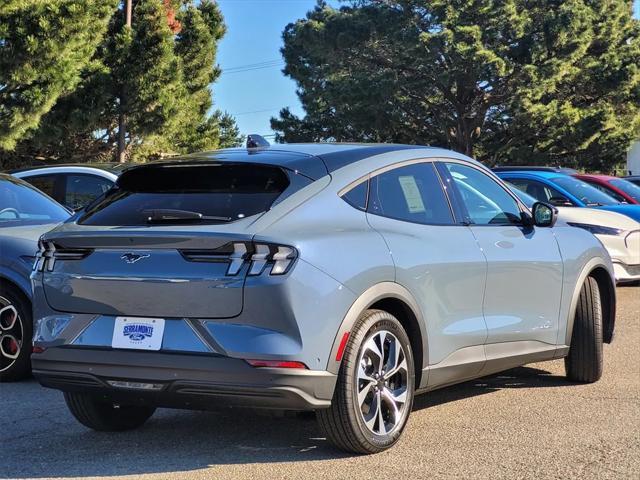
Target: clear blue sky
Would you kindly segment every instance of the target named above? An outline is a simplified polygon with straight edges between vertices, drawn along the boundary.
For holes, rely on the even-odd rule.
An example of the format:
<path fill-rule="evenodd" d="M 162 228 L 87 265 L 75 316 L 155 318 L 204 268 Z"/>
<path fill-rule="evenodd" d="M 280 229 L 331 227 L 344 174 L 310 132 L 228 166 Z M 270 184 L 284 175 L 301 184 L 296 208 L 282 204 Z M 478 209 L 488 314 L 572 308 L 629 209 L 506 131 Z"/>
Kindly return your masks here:
<path fill-rule="evenodd" d="M 223 70 L 223 74 L 213 87 L 214 102 L 215 106 L 235 116 L 242 134 L 254 133 L 261 134 L 272 134 L 269 124 L 270 117 L 275 116 L 282 107 L 289 106 L 295 113 L 302 114 L 302 110 L 295 92 L 295 82 L 284 76 L 281 71 L 284 65 L 280 51 L 282 44 L 282 32 L 287 24 L 305 16 L 316 4 L 316 0 L 217 0 L 223 13 L 227 27 L 227 34 L 220 43 L 218 57 L 219 64 Z M 276 66 L 232 73 L 230 69 L 247 65 L 252 65 L 273 61 L 281 61 Z"/>
<path fill-rule="evenodd" d="M 281 34 L 287 24 L 301 18 L 316 4 L 316 0 L 218 0 L 227 25 L 227 33 L 219 47 L 218 61 L 223 70 L 223 74 L 213 88 L 215 106 L 234 115 L 242 133 L 271 134 L 269 118 L 276 115 L 281 107 L 289 106 L 295 114 L 303 114 L 295 90 L 295 83 L 281 72 L 283 64 L 279 50 L 282 45 Z M 260 67 L 268 62 L 269 67 L 250 70 L 235 68 L 250 65 Z M 640 18 L 640 0 L 634 0 L 635 17 Z M 331 1 L 335 6 L 340 2 Z"/>

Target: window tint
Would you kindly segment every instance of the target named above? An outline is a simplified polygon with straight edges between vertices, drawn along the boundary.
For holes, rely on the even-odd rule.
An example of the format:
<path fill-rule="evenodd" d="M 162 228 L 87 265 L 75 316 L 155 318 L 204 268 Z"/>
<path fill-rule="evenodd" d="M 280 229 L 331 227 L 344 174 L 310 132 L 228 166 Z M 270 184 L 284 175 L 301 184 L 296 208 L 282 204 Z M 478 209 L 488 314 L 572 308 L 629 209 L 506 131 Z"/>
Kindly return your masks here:
<path fill-rule="evenodd" d="M 592 186 L 596 189 L 612 197 L 619 202 L 626 202 L 626 200 L 623 196 L 611 189 L 607 187 L 600 184 L 591 182 L 589 181 L 584 181 L 587 183 Z"/>
<path fill-rule="evenodd" d="M 113 183 L 107 179 L 91 175 L 81 174 L 66 174 L 66 186 L 64 204 L 75 210 L 83 207 L 110 189 Z"/>
<path fill-rule="evenodd" d="M 53 175 L 42 175 L 40 176 L 36 176 L 25 178 L 25 180 L 49 196 L 55 199 L 55 189 L 56 177 Z"/>
<path fill-rule="evenodd" d="M 453 224 L 453 219 L 449 206 L 434 167 L 433 163 L 420 163 L 397 168 L 381 174 L 371 179 L 368 210 L 371 213 L 395 219 L 424 224 Z"/>
<path fill-rule="evenodd" d="M 623 191 L 637 201 L 640 202 L 640 186 L 637 185 L 629 181 L 622 179 L 614 179 L 609 181 L 611 184 Z"/>
<path fill-rule="evenodd" d="M 570 200 L 556 189 L 541 182 L 529 179 L 515 179 L 509 178 L 508 182 L 512 184 L 532 197 L 539 201 L 545 202 L 560 206 L 568 206 L 572 205 Z"/>
<path fill-rule="evenodd" d="M 479 170 L 462 164 L 452 163 L 445 164 L 453 179 L 467 212 L 470 223 L 481 225 L 492 225 L 517 224 L 521 222 L 520 210 L 516 201 L 502 186 L 493 179 Z"/>
<path fill-rule="evenodd" d="M 266 211 L 290 185 L 287 175 L 281 168 L 266 165 L 244 164 L 213 164 L 199 165 L 187 164 L 183 165 L 164 165 L 134 168 L 123 173 L 118 180 L 116 189 L 110 190 L 105 197 L 90 205 L 79 223 L 90 225 L 131 226 L 153 223 L 218 223 L 236 220 Z M 196 218 L 199 213 L 203 218 Z M 156 220 L 150 221 L 150 216 Z"/>
<path fill-rule="evenodd" d="M 369 181 L 364 181 L 353 188 L 341 196 L 344 200 L 352 206 L 360 210 L 366 210 L 368 190 Z"/>
<path fill-rule="evenodd" d="M 34 225 L 56 223 L 66 220 L 70 215 L 64 208 L 34 188 L 25 183 L 10 178 L 0 177 L 0 227 L 11 226 Z"/>
<path fill-rule="evenodd" d="M 573 195 L 578 198 L 588 206 L 613 205 L 621 203 L 609 195 L 598 190 L 587 183 L 574 177 L 566 176 L 554 177 L 550 181 L 560 186 Z"/>
<path fill-rule="evenodd" d="M 517 186 L 515 183 L 510 180 L 505 180 L 505 182 L 510 188 L 527 207 L 531 209 L 533 205 L 537 202 L 537 199 L 528 194 L 523 190 Z"/>

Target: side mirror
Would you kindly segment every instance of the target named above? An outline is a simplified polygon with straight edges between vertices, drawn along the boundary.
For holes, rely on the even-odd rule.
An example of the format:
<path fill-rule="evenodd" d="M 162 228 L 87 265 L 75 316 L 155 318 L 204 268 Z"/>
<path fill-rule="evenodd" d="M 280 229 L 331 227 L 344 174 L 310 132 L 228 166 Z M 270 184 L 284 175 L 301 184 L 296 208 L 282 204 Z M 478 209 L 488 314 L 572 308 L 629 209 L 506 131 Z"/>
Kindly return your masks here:
<path fill-rule="evenodd" d="M 557 214 L 558 212 L 556 208 L 549 204 L 541 202 L 537 202 L 533 205 L 532 209 L 534 224 L 539 227 L 552 227 L 555 225 L 557 218 Z"/>
<path fill-rule="evenodd" d="M 563 196 L 557 196 L 549 198 L 549 202 L 553 205 L 558 206 L 573 206 L 572 202 L 567 198 Z"/>

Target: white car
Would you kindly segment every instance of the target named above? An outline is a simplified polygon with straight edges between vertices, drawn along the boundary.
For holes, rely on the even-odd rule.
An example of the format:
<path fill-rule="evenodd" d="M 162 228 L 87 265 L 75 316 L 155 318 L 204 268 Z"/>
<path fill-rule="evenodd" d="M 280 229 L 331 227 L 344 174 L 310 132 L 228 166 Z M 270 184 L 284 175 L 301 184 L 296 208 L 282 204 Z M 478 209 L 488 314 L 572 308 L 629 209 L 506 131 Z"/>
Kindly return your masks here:
<path fill-rule="evenodd" d="M 613 262 L 616 281 L 622 283 L 640 281 L 640 222 L 622 214 L 605 210 L 586 207 L 582 208 L 570 207 L 556 207 L 559 213 L 558 218 L 570 225 L 588 230 L 600 240 L 607 250 Z M 530 208 L 537 200 L 513 185 L 509 184 L 522 201 Z"/>
<path fill-rule="evenodd" d="M 112 187 L 119 176 L 129 164 L 104 163 L 100 164 L 77 164 L 33 166 L 9 172 L 14 176 L 26 181 L 67 207 L 75 211 L 81 209 L 98 197 L 102 195 Z"/>

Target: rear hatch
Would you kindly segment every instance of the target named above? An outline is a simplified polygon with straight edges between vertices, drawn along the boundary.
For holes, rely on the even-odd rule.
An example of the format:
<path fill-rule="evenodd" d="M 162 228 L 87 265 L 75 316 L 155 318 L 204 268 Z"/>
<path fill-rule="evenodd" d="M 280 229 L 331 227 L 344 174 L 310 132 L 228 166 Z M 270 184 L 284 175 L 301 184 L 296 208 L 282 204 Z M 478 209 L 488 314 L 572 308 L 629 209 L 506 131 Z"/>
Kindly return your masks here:
<path fill-rule="evenodd" d="M 249 269 L 253 235 L 251 224 L 275 203 L 310 181 L 291 180 L 295 173 L 279 167 L 255 164 L 209 164 L 148 165 L 123 173 L 114 189 L 88 207 L 76 220 L 46 235 L 36 267 L 42 271 L 45 296 L 52 309 L 66 312 L 153 317 L 184 317 L 215 318 L 236 316 L 242 311 L 244 279 Z"/>

